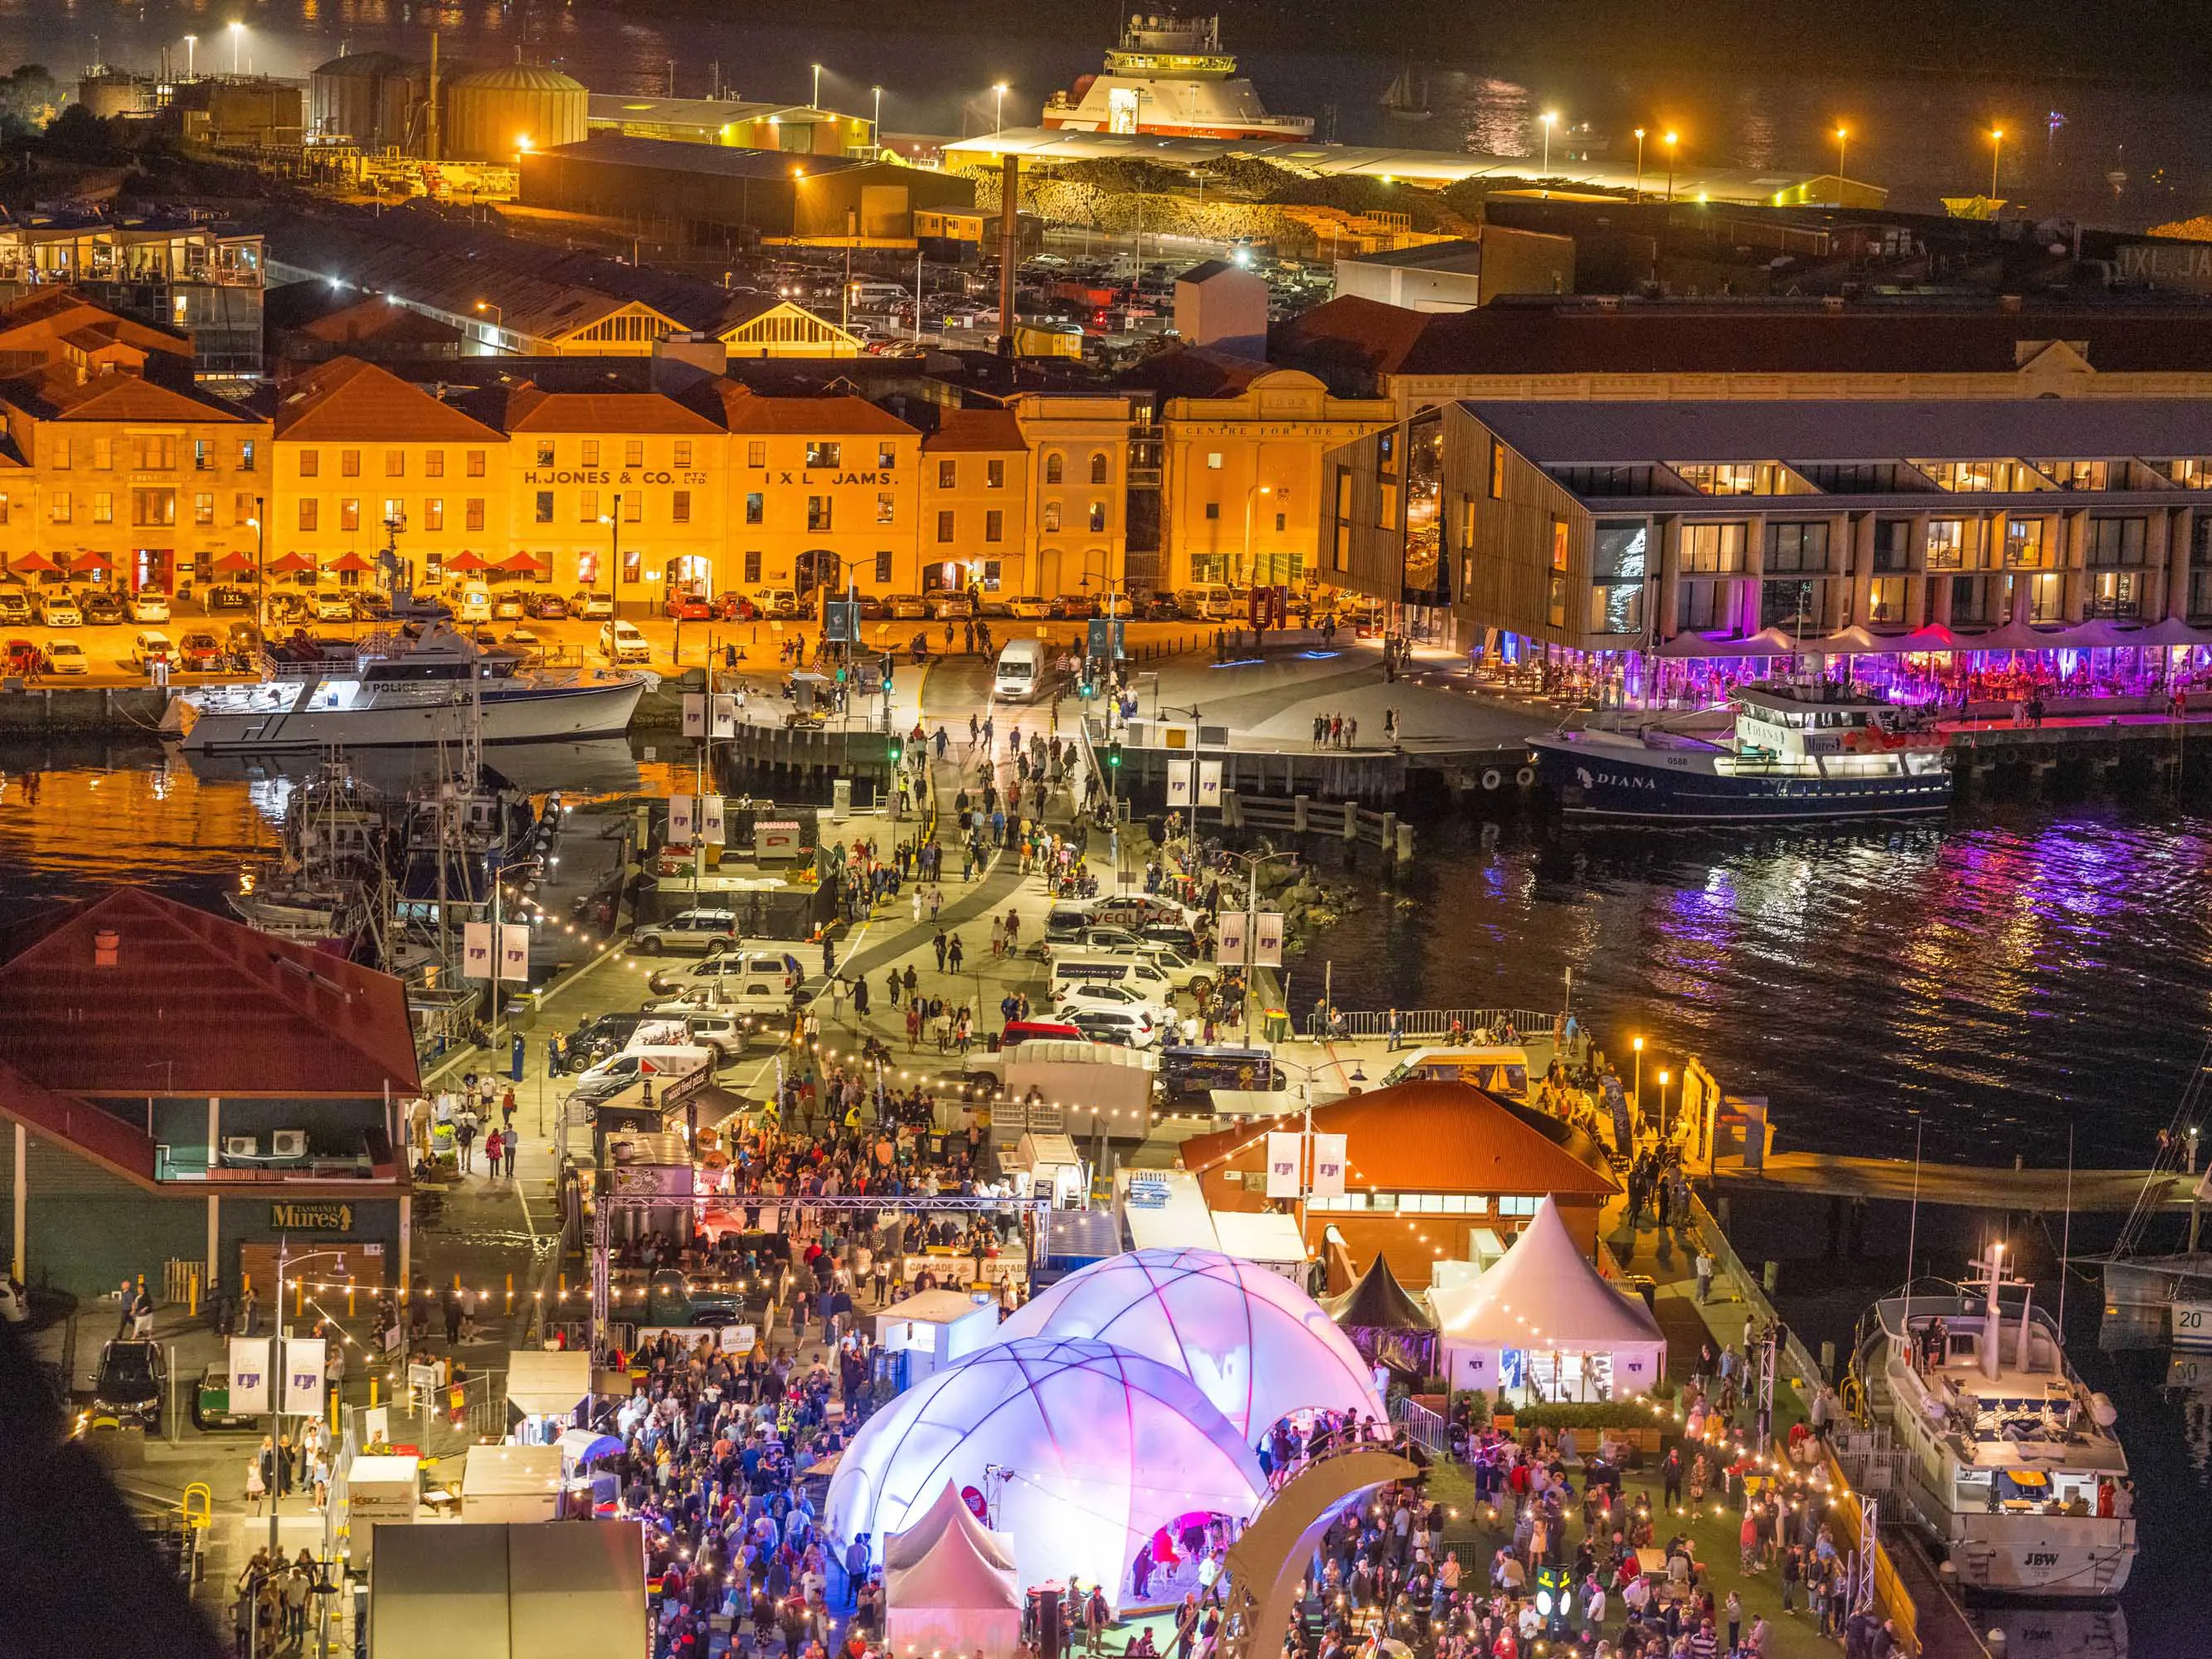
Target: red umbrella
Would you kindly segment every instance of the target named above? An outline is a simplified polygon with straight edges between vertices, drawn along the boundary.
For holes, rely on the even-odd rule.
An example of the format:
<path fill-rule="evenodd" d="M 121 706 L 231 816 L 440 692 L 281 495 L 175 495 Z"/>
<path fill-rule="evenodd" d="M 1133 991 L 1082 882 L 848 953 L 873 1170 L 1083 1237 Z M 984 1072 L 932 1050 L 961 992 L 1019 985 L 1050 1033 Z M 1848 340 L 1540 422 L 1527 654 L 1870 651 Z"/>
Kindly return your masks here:
<path fill-rule="evenodd" d="M 112 560 L 107 554 L 95 551 L 86 551 L 72 556 L 69 562 L 70 571 L 80 574 L 95 570 L 106 570 L 112 568 Z"/>
<path fill-rule="evenodd" d="M 465 550 L 444 561 L 446 569 L 467 573 L 484 571 L 493 568 L 491 562 L 471 550 Z"/>
<path fill-rule="evenodd" d="M 222 555 L 214 561 L 212 568 L 216 572 L 222 574 L 242 574 L 254 568 L 254 561 L 251 556 L 234 551 Z"/>
<path fill-rule="evenodd" d="M 268 562 L 266 568 L 270 574 L 292 574 L 313 570 L 316 568 L 314 561 L 310 556 L 298 552 L 286 553 Z"/>
<path fill-rule="evenodd" d="M 373 562 L 356 552 L 349 551 L 324 568 L 332 572 L 360 574 L 374 569 Z"/>
<path fill-rule="evenodd" d="M 62 567 L 52 556 L 44 553 L 34 551 L 24 555 L 10 562 L 9 568 L 16 571 L 27 571 L 40 574 L 58 573 Z"/>
<path fill-rule="evenodd" d="M 517 551 L 498 563 L 497 568 L 516 572 L 527 571 L 544 568 L 550 564 L 550 560 L 528 551 Z"/>

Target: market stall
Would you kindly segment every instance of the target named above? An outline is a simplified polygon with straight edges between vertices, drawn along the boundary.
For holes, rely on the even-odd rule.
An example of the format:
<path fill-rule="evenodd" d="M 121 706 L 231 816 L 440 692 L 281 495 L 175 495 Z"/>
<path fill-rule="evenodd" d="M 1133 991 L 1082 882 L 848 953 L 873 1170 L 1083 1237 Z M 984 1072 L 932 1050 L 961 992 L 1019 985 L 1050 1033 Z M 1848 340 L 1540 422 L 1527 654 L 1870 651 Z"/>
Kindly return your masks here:
<path fill-rule="evenodd" d="M 542 1351 L 519 1349 L 511 1353 L 506 1378 L 510 1424 L 509 1439 L 520 1444 L 551 1445 L 576 1424 L 580 1412 L 592 1393 L 592 1375 L 590 1354 L 581 1350 Z"/>
<path fill-rule="evenodd" d="M 945 1652 L 1006 1659 L 1019 1650 L 1023 1601 L 1011 1539 L 984 1527 L 948 1480 L 934 1504 L 911 1526 L 886 1538 L 884 1547 L 886 1647 L 893 1653 Z"/>
<path fill-rule="evenodd" d="M 1000 1321 L 995 1299 L 978 1304 L 968 1291 L 933 1290 L 915 1293 L 887 1305 L 873 1316 L 877 1345 L 884 1352 L 902 1357 L 896 1363 L 903 1368 L 902 1387 L 909 1387 L 997 1340 Z"/>
<path fill-rule="evenodd" d="M 1605 1279 L 1576 1246 L 1549 1197 L 1544 1199 L 1527 1228 L 1479 1281 L 1438 1297 L 1443 1369 L 1452 1389 L 1475 1389 L 1510 1399 L 1577 1401 L 1610 1400 L 1646 1392 L 1664 1373 L 1666 1343 L 1661 1327 L 1641 1299 Z"/>
<path fill-rule="evenodd" d="M 563 1480 L 563 1454 L 558 1445 L 478 1444 L 468 1449 L 461 1486 L 461 1514 L 471 1523 L 550 1521 L 557 1518 Z"/>

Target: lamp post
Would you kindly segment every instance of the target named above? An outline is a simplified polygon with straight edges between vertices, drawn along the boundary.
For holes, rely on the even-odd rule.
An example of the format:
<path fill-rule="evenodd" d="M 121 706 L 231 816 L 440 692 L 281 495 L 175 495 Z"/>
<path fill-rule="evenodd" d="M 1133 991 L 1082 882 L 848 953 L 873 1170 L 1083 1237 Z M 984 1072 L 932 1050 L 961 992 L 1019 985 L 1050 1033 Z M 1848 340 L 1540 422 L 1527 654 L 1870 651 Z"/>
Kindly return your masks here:
<path fill-rule="evenodd" d="M 240 21 L 234 20 L 228 25 L 234 50 L 234 77 L 239 76 L 241 70 L 242 39 L 246 25 Z"/>
<path fill-rule="evenodd" d="M 1545 111 L 1540 117 L 1543 135 L 1543 155 L 1542 177 L 1548 179 L 1550 174 L 1549 163 L 1549 149 L 1553 131 L 1559 118 L 1557 111 Z"/>
<path fill-rule="evenodd" d="M 1668 178 L 1667 201 L 1671 204 L 1674 193 L 1674 174 L 1679 135 L 1674 131 L 1670 130 L 1662 135 L 1662 142 L 1668 152 Z"/>
<path fill-rule="evenodd" d="M 1254 485 L 1248 488 L 1246 504 L 1244 533 L 1241 574 L 1248 584 L 1252 581 L 1255 569 L 1253 553 L 1255 517 L 1257 496 L 1273 495 L 1272 486 Z"/>
<path fill-rule="evenodd" d="M 481 313 L 488 313 L 491 316 L 493 333 L 491 343 L 496 349 L 500 344 L 498 335 L 503 325 L 503 306 L 481 299 L 475 302 L 475 309 Z"/>
<path fill-rule="evenodd" d="M 1993 146 L 1990 178 L 1990 198 L 1993 204 L 1996 199 L 1998 189 L 1999 164 L 2004 132 L 2002 127 L 1993 127 L 1990 133 Z"/>
<path fill-rule="evenodd" d="M 1845 167 L 1849 131 L 1847 126 L 1839 123 L 1835 130 L 1834 134 L 1838 144 L 1838 173 L 1839 183 L 1847 176 Z"/>
<path fill-rule="evenodd" d="M 256 627 L 263 634 L 265 645 L 266 617 L 265 576 L 265 537 L 264 521 L 264 497 L 258 495 L 254 499 L 255 514 L 247 520 L 254 530 L 256 538 L 255 570 L 256 574 Z"/>
<path fill-rule="evenodd" d="M 283 1304 L 288 1266 L 324 1259 L 343 1261 L 343 1252 L 327 1249 L 312 1251 L 296 1259 L 289 1256 L 289 1235 L 281 1235 L 274 1298 L 270 1370 L 270 1439 L 275 1466 L 269 1486 L 270 1502 L 269 1551 L 272 1568 L 283 1560 L 279 1528 L 280 1495 L 283 1486 L 282 1418 L 286 1399 L 284 1352 L 286 1324 Z M 320 1416 L 321 1407 L 319 1400 L 315 1414 Z"/>
<path fill-rule="evenodd" d="M 189 33 L 183 37 L 187 51 L 187 74 L 185 78 L 188 82 L 195 78 L 195 69 L 197 35 Z"/>
<path fill-rule="evenodd" d="M 1667 1091 L 1670 1080 L 1670 1073 L 1665 1068 L 1658 1070 L 1657 1078 L 1660 1091 L 1660 1109 L 1658 1126 L 1660 1135 L 1663 1139 L 1666 1133 Z"/>
<path fill-rule="evenodd" d="M 1633 130 L 1637 143 L 1637 155 L 1632 199 L 1640 203 L 1641 191 L 1641 178 L 1644 167 L 1646 129 L 1641 126 Z"/>
<path fill-rule="evenodd" d="M 1003 131 L 1003 112 L 1004 100 L 1008 89 L 1008 83 L 1003 82 L 995 83 L 993 88 L 995 99 L 994 136 Z"/>
<path fill-rule="evenodd" d="M 611 621 L 617 609 L 616 598 L 617 571 L 620 564 L 619 535 L 623 495 L 618 492 L 612 496 L 612 514 L 601 516 L 600 522 L 611 526 L 611 566 L 607 579 L 607 592 L 610 602 L 610 617 Z"/>
<path fill-rule="evenodd" d="M 820 106 L 820 86 L 823 67 L 820 64 L 817 63 L 811 65 L 812 77 L 810 109 L 818 110 Z"/>
<path fill-rule="evenodd" d="M 1635 1057 L 1634 1066 L 1635 1086 L 1634 1096 L 1636 1112 L 1636 1120 L 1639 1127 L 1642 1121 L 1641 1107 L 1641 1069 L 1645 1039 L 1639 1036 L 1633 1038 L 1632 1044 Z"/>
<path fill-rule="evenodd" d="M 879 85 L 872 88 L 873 104 L 870 136 L 871 149 L 879 149 L 881 144 L 880 131 L 880 118 L 883 92 L 883 88 Z"/>

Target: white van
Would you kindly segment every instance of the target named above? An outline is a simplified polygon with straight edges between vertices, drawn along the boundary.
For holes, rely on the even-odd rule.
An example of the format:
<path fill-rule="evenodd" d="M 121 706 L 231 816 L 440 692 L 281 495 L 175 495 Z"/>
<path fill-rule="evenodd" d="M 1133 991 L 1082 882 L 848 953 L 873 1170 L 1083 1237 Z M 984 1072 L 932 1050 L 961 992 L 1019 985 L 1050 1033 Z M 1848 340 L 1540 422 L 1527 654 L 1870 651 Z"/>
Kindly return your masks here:
<path fill-rule="evenodd" d="M 1178 609 L 1188 619 L 1222 621 L 1229 619 L 1236 611 L 1236 597 L 1229 587 L 1221 584 L 1196 584 L 1176 591 L 1173 597 Z"/>
<path fill-rule="evenodd" d="M 455 619 L 465 623 L 489 623 L 491 619 L 492 605 L 488 588 L 479 584 L 469 583 L 462 586 L 456 594 L 453 604 Z"/>
<path fill-rule="evenodd" d="M 1043 667 L 1043 642 L 1034 638 L 1012 640 L 1002 648 L 997 662 L 994 694 L 1000 698 L 1026 702 L 1036 696 L 1040 685 Z"/>
<path fill-rule="evenodd" d="M 1056 956 L 1051 963 L 1049 998 L 1055 1005 L 1070 1000 L 1067 991 L 1077 983 L 1099 983 L 1118 986 L 1157 1006 L 1171 1006 L 1177 984 L 1158 965 L 1139 956 L 1072 952 L 1065 956 Z"/>
<path fill-rule="evenodd" d="M 651 1079 L 658 1088 L 715 1063 L 714 1049 L 689 1041 L 689 1033 L 679 1025 L 677 1029 L 684 1042 L 638 1044 L 634 1038 L 631 1046 L 590 1067 L 578 1077 L 572 1092 L 587 1101 L 607 1100 L 643 1080 Z"/>

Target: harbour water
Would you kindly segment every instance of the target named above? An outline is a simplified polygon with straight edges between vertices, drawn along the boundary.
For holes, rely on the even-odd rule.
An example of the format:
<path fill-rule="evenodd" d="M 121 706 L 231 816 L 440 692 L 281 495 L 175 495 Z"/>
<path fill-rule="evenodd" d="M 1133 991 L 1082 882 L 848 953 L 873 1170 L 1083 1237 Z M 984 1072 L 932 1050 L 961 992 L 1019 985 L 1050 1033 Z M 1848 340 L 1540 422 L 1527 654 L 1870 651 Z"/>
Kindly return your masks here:
<path fill-rule="evenodd" d="M 1848 125 L 1847 172 L 1891 187 L 1893 205 L 1939 212 L 1938 198 L 1989 188 L 1994 125 L 2008 133 L 1997 155 L 1999 191 L 2034 211 L 2138 227 L 2204 210 L 2212 199 L 2212 96 L 2199 88 L 1996 79 L 1967 70 L 1940 76 L 1863 72 L 1841 51 L 1833 72 L 1788 72 L 1747 58 L 1708 70 L 1593 62 L 1568 38 L 1539 60 L 1490 61 L 1476 36 L 1420 41 L 1431 118 L 1409 121 L 1385 112 L 1381 101 L 1405 60 L 1354 52 L 1285 50 L 1258 27 L 1231 22 L 1228 40 L 1271 110 L 1315 116 L 1317 135 L 1350 143 L 1538 155 L 1542 112 L 1558 111 L 1565 131 L 1586 121 L 1609 143 L 1608 160 L 1632 161 L 1636 125 L 1680 130 L 1685 161 L 1808 170 L 1835 167 L 1834 127 Z M 805 101 L 813 64 L 823 64 L 823 102 L 863 112 L 881 84 L 885 131 L 975 135 L 995 120 L 994 83 L 1007 83 L 1006 124 L 1033 123 L 1044 97 L 1097 70 L 1115 26 L 1113 8 L 1099 9 L 1096 36 L 1034 27 L 850 27 L 763 22 L 747 11 L 723 16 L 548 3 L 474 6 L 260 0 L 236 46 L 241 68 L 297 77 L 344 49 L 424 57 L 434 27 L 449 61 L 512 62 L 517 53 L 562 66 L 600 91 L 706 95 L 715 81 L 746 98 Z M 227 17 L 201 0 L 149 0 L 127 8 L 0 0 L 0 66 L 41 62 L 66 81 L 94 60 L 154 70 L 165 47 L 181 69 L 185 33 L 198 34 L 197 66 L 227 72 L 234 61 Z M 1663 187 L 1664 162 L 1653 151 L 1653 188 Z"/>

